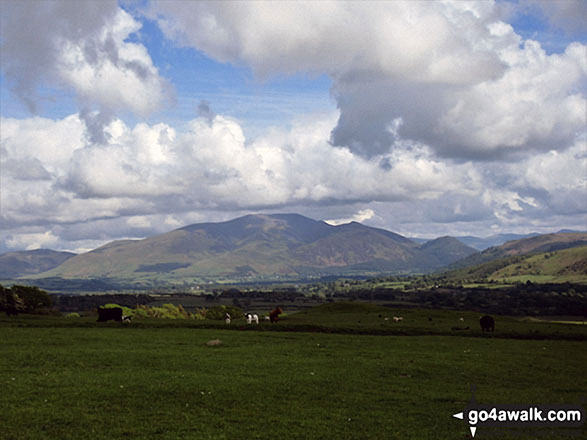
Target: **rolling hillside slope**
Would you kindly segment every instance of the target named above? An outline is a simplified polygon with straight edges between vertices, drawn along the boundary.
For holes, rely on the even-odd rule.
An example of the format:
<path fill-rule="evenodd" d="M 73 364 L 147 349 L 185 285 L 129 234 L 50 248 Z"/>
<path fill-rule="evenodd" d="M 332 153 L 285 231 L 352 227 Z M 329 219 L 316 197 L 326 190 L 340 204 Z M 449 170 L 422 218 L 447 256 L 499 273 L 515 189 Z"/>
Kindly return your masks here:
<path fill-rule="evenodd" d="M 455 280 L 479 280 L 483 279 L 505 283 L 528 282 L 526 281 L 545 283 L 561 283 L 565 282 L 582 283 L 587 282 L 587 246 L 579 246 L 562 250 L 526 255 L 517 255 L 497 259 L 475 266 L 455 270 L 447 273 L 447 278 Z"/>
<path fill-rule="evenodd" d="M 548 234 L 517 240 L 507 242 L 503 245 L 489 248 L 482 252 L 474 254 L 456 262 L 452 266 L 454 269 L 477 266 L 489 262 L 503 258 L 524 255 L 535 254 L 560 250 L 587 245 L 587 233 L 574 232 L 572 233 L 562 233 Z"/>
<path fill-rule="evenodd" d="M 528 281 L 537 282 L 579 282 L 587 280 L 587 246 L 579 247 L 527 256 L 521 261 L 509 265 L 492 273 L 489 277 L 490 280 L 498 280 L 506 282 L 524 282 Z"/>

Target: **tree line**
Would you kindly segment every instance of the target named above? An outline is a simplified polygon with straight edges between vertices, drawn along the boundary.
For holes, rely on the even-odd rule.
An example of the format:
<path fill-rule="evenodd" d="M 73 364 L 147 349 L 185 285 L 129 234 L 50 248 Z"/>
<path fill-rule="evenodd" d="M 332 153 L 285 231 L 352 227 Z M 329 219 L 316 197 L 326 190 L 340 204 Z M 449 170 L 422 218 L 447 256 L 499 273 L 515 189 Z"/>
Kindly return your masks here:
<path fill-rule="evenodd" d="M 15 315 L 19 313 L 51 313 L 52 302 L 48 293 L 35 286 L 14 285 L 9 288 L 0 285 L 0 312 L 4 312 L 8 315 Z"/>

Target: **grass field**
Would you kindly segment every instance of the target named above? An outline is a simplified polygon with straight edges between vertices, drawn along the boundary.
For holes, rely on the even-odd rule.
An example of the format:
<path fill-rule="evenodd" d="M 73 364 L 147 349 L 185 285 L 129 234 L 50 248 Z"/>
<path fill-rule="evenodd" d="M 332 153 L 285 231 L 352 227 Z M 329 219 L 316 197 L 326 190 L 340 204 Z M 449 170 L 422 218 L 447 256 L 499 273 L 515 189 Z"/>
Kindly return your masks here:
<path fill-rule="evenodd" d="M 124 326 L 114 322 L 99 326 L 94 320 L 35 317 L 0 318 L 0 435 L 5 440 L 28 439 L 469 439 L 467 424 L 450 416 L 463 410 L 471 398 L 470 384 L 475 384 L 477 402 L 501 404 L 584 403 L 587 395 L 587 329 L 583 326 L 498 319 L 495 335 L 480 334 L 476 329 L 466 333 L 424 335 L 424 326 L 439 326 L 444 312 L 421 312 L 403 313 L 405 333 L 412 336 L 363 334 L 389 324 L 381 312 L 385 309 L 337 305 L 291 315 L 273 327 L 264 324 L 252 331 L 238 322 L 230 328 L 205 328 L 197 322 L 143 321 Z M 561 431 L 542 429 L 539 438 L 561 438 Z M 493 428 L 480 428 L 477 439 L 497 434 Z M 532 432 L 525 435 L 501 435 L 497 438 L 534 438 Z M 325 329 L 348 329 L 348 334 L 325 333 Z M 220 346 L 206 346 L 207 341 L 221 339 Z M 540 329 L 549 339 L 538 339 L 535 330 Z M 498 337 L 500 332 L 511 332 L 514 338 Z M 448 315 L 448 325 L 457 315 Z M 528 333 L 536 339 L 523 339 Z"/>

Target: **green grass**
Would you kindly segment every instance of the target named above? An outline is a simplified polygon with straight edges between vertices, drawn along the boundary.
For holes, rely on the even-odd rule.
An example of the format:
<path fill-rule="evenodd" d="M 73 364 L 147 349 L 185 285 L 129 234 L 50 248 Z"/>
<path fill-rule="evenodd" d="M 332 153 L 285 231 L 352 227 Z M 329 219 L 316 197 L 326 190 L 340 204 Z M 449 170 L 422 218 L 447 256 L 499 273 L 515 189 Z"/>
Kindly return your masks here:
<path fill-rule="evenodd" d="M 587 350 L 585 341 L 516 339 L 441 335 L 417 336 L 386 336 L 351 334 L 309 333 L 298 330 L 319 318 L 336 317 L 352 330 L 355 319 L 370 320 L 380 310 L 343 305 L 292 315 L 275 326 L 258 326 L 266 331 L 239 331 L 247 326 L 235 325 L 231 329 L 194 327 L 195 322 L 144 321 L 127 327 L 114 322 L 103 326 L 83 320 L 28 317 L 0 318 L 0 432 L 3 440 L 38 439 L 366 439 L 467 439 L 466 424 L 450 416 L 463 410 L 471 398 L 470 384 L 475 384 L 477 402 L 502 404 L 579 403 L 587 394 Z M 517 321 L 517 325 L 550 329 L 567 325 Z M 428 325 L 428 318 L 418 324 L 416 310 L 412 316 L 405 312 L 403 324 Z M 216 348 L 205 344 L 214 338 L 224 342 Z M 291 326 L 298 331 L 271 331 Z M 556 438 L 556 432 L 540 438 Z"/>
<path fill-rule="evenodd" d="M 339 302 L 327 304 L 302 311 L 287 317 L 282 323 L 292 329 L 313 329 L 317 331 L 329 332 L 416 336 L 417 335 L 448 335 L 474 337 L 540 339 L 563 339 L 587 341 L 587 330 L 573 325 L 562 325 L 545 321 L 528 321 L 517 317 L 495 316 L 497 332 L 489 333 L 481 331 L 479 323 L 480 312 L 462 311 L 407 309 L 385 307 L 372 304 Z M 392 317 L 403 317 L 402 321 L 396 322 Z"/>
<path fill-rule="evenodd" d="M 129 324 L 122 324 L 114 322 L 96 323 L 96 317 L 70 318 L 24 315 L 8 319 L 0 314 L 0 329 L 4 326 L 16 327 L 77 328 L 118 328 L 122 325 L 129 329 L 182 328 L 228 330 L 236 331 L 337 333 L 342 334 L 390 336 L 423 336 L 428 335 L 512 339 L 546 339 L 587 341 L 587 328 L 578 325 L 554 322 L 546 317 L 535 319 L 505 316 L 496 316 L 496 332 L 482 332 L 479 323 L 480 312 L 442 310 L 438 309 L 406 309 L 359 302 L 335 302 L 325 304 L 281 317 L 278 325 L 262 321 L 257 325 L 247 325 L 243 318 L 234 318 L 228 327 L 223 320 L 196 320 L 174 319 L 136 318 Z M 394 321 L 393 316 L 404 318 L 399 322 Z"/>
<path fill-rule="evenodd" d="M 586 282 L 587 276 L 585 271 L 587 267 L 587 247 L 583 246 L 554 252 L 542 253 L 535 255 L 525 256 L 522 261 L 504 267 L 496 271 L 489 276 L 489 279 L 498 280 L 511 283 L 530 281 L 534 283 Z"/>
<path fill-rule="evenodd" d="M 535 275 L 529 274 L 527 275 L 513 275 L 501 278 L 500 280 L 507 284 L 525 283 L 529 281 L 533 283 L 555 283 L 559 281 L 559 277 L 552 275 Z M 583 280 L 577 280 L 579 282 Z M 567 281 L 567 279 L 564 280 Z"/>

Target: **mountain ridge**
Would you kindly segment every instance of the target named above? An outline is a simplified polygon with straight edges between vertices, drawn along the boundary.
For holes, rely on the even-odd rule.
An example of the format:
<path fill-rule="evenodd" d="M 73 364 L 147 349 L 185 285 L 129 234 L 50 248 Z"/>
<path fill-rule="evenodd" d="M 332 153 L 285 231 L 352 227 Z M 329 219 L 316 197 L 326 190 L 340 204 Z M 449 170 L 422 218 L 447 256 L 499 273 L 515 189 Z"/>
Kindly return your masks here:
<path fill-rule="evenodd" d="M 353 222 L 339 225 L 333 225 L 297 214 L 253 214 L 222 222 L 192 224 L 164 233 L 138 240 L 117 240 L 80 255 L 72 254 L 61 263 L 46 270 L 27 271 L 21 275 L 32 279 L 51 278 L 122 281 L 126 284 L 151 285 L 225 279 L 243 281 L 330 276 L 368 276 L 386 274 L 427 273 L 446 269 L 477 265 L 500 258 L 527 252 L 551 251 L 587 243 L 587 233 L 546 234 L 513 241 L 479 252 L 454 237 L 444 236 L 420 244 L 394 232 Z M 20 275 L 16 272 L 0 271 L 0 279 L 19 278 L 5 273 Z"/>
<path fill-rule="evenodd" d="M 193 224 L 165 233 L 139 240 L 112 242 L 84 254 L 77 255 L 59 266 L 34 277 L 91 278 L 107 278 L 133 280 L 144 282 L 177 282 L 202 278 L 291 276 L 296 277 L 320 274 L 376 274 L 381 272 L 432 271 L 476 251 L 459 242 L 449 253 L 443 254 L 441 246 L 434 248 L 430 245 L 422 248 L 411 240 L 393 232 L 353 222 L 336 226 L 295 214 L 259 214 L 240 217 L 226 222 Z"/>

